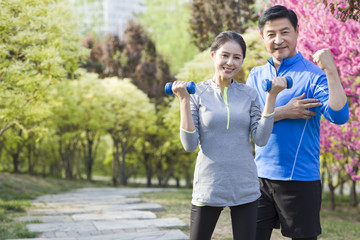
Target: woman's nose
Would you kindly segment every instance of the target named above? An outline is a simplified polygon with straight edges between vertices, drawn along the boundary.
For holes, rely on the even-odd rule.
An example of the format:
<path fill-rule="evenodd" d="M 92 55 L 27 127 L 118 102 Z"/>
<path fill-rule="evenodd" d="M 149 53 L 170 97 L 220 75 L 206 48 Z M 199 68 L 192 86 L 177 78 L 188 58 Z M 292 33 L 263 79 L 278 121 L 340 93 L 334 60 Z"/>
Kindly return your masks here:
<path fill-rule="evenodd" d="M 232 65 L 233 63 L 233 58 L 231 57 L 229 57 L 227 61 L 228 66 L 229 65 Z"/>

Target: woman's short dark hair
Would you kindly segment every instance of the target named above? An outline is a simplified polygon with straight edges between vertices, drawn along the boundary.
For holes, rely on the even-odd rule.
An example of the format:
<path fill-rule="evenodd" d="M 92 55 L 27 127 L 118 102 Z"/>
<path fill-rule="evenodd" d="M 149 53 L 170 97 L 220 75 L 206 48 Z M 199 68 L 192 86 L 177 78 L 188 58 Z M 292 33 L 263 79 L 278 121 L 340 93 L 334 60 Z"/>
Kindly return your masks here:
<path fill-rule="evenodd" d="M 296 30 L 298 23 L 297 14 L 296 16 L 295 12 L 290 9 L 288 9 L 285 7 L 280 5 L 276 5 L 266 10 L 261 16 L 258 23 L 258 26 L 261 32 L 263 31 L 263 28 L 267 21 L 268 21 L 281 18 L 288 18 L 294 28 Z"/>
<path fill-rule="evenodd" d="M 242 36 L 238 33 L 231 31 L 225 31 L 217 35 L 211 46 L 211 50 L 212 52 L 216 52 L 222 46 L 227 42 L 229 41 L 233 41 L 237 42 L 240 46 L 243 52 L 243 59 L 245 59 L 246 53 L 246 44 Z"/>

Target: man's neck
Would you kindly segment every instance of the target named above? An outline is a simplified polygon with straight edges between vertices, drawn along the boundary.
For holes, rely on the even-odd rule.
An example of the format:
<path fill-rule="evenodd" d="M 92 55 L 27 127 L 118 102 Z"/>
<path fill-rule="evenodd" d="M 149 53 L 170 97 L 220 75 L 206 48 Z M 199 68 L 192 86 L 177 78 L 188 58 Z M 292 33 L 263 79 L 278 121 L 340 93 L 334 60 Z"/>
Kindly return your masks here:
<path fill-rule="evenodd" d="M 277 72 L 279 68 L 281 63 L 281 60 L 273 59 L 273 63 L 275 68 L 276 68 L 276 70 Z"/>

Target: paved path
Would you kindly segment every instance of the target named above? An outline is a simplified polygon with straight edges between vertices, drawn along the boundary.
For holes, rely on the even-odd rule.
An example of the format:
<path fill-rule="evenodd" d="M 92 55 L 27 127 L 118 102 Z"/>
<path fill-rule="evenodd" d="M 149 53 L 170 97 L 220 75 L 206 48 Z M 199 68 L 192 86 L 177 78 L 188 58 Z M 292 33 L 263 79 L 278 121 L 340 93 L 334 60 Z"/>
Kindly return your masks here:
<path fill-rule="evenodd" d="M 153 240 L 157 239 L 162 240 L 178 240 L 189 239 L 178 227 L 186 226 L 186 224 L 177 218 L 157 218 L 153 212 L 164 210 L 161 205 L 154 203 L 143 203 L 136 196 L 143 192 L 170 190 L 169 189 L 141 188 L 86 188 L 75 191 L 59 194 L 42 196 L 31 202 L 35 208 L 27 211 L 28 216 L 20 217 L 16 220 L 23 221 L 33 221 L 27 224 L 29 231 L 39 233 L 39 238 L 32 238 L 32 240 Z"/>

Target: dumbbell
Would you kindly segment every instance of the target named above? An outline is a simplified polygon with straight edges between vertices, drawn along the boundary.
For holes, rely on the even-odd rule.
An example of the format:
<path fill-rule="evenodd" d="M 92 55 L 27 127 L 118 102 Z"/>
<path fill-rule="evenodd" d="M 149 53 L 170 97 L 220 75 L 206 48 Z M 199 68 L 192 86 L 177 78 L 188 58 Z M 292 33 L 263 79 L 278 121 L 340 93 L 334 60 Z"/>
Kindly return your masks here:
<path fill-rule="evenodd" d="M 195 92 L 195 82 L 191 81 L 187 83 L 187 90 L 189 94 L 194 94 Z M 171 82 L 167 83 L 166 83 L 165 87 L 165 91 L 166 95 L 171 96 L 173 95 L 172 87 L 173 83 Z"/>
<path fill-rule="evenodd" d="M 263 90 L 267 92 L 271 90 L 272 82 L 268 79 L 264 79 L 262 82 L 262 86 Z M 286 78 L 287 84 L 287 89 L 290 89 L 293 85 L 293 81 L 291 77 L 289 76 L 284 77 Z"/>

